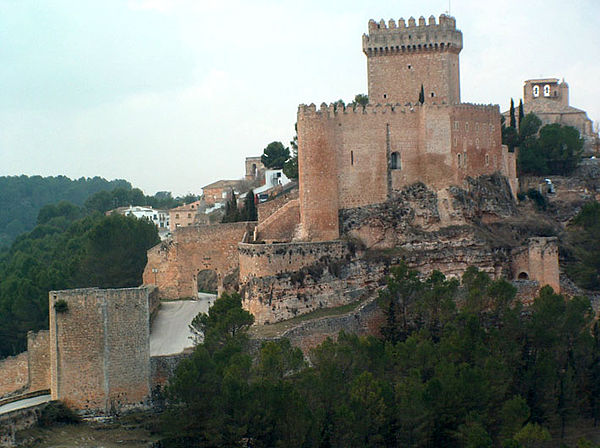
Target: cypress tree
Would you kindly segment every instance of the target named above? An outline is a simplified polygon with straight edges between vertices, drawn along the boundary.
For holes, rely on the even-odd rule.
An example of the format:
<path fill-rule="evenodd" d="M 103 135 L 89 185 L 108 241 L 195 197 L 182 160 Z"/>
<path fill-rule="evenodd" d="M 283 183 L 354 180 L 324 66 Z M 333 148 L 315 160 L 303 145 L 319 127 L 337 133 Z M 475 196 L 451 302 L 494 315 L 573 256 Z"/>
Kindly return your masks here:
<path fill-rule="evenodd" d="M 255 202 L 255 195 L 251 189 L 246 195 L 244 202 L 244 206 L 242 212 L 242 221 L 257 221 L 257 210 Z"/>
<path fill-rule="evenodd" d="M 516 128 L 515 112 L 514 103 L 513 99 L 511 97 L 510 108 L 510 124 L 509 122 L 510 127 L 515 128 Z"/>
<path fill-rule="evenodd" d="M 524 118 L 523 102 L 521 98 L 520 100 L 518 112 L 518 120 L 519 130 L 520 128 L 522 119 Z"/>
<path fill-rule="evenodd" d="M 422 83 L 421 88 L 419 95 L 419 101 L 422 105 L 423 104 L 425 99 L 424 88 L 424 87 Z"/>

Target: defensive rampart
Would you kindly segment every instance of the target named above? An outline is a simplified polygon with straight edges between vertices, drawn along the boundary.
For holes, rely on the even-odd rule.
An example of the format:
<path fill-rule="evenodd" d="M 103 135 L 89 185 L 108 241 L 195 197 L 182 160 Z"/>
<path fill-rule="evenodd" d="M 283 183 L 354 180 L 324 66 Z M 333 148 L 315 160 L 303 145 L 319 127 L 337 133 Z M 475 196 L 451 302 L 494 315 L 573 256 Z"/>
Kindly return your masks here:
<path fill-rule="evenodd" d="M 77 409 L 100 413 L 108 413 L 117 410 L 143 406 L 149 397 L 150 389 L 149 326 L 152 287 L 105 290 L 94 288 L 49 292 L 50 328 L 51 385 L 52 399 L 62 400 L 68 405 Z"/>
<path fill-rule="evenodd" d="M 144 270 L 143 279 L 144 285 L 157 285 L 160 298 L 172 299 L 188 297 L 196 297 L 198 291 L 197 286 L 197 273 L 208 268 L 217 272 L 219 288 L 222 289 L 224 278 L 238 267 L 237 244 L 243 240 L 245 234 L 251 234 L 256 223 L 233 223 L 184 227 L 176 229 L 172 237 L 160 243 L 148 251 L 148 262 Z"/>
<path fill-rule="evenodd" d="M 15 356 L 6 358 L 0 361 L 0 399 L 6 397 L 25 394 L 50 388 L 50 380 L 49 333 L 46 329 L 35 333 L 30 331 L 27 336 L 27 351 Z"/>
<path fill-rule="evenodd" d="M 324 241 L 339 238 L 337 215 L 339 209 L 352 208 L 384 202 L 396 191 L 416 182 L 422 182 L 435 191 L 454 185 L 461 186 L 467 178 L 500 172 L 505 175 L 513 175 L 515 170 L 507 166 L 513 159 L 504 154 L 501 142 L 500 116 L 498 106 L 461 104 L 452 106 L 430 104 L 407 106 L 382 105 L 359 107 L 323 104 L 318 110 L 314 105 L 298 107 L 298 124 L 300 188 L 301 239 L 311 241 Z"/>

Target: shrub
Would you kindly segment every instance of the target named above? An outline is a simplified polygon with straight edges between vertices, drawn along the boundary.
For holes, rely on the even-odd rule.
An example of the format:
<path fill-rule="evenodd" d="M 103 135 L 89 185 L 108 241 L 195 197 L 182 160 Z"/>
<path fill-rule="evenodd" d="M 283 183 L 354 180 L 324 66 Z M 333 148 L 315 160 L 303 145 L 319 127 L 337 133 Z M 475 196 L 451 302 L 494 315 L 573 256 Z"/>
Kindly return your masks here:
<path fill-rule="evenodd" d="M 42 409 L 39 419 L 39 425 L 43 427 L 49 427 L 57 424 L 75 424 L 80 423 L 81 419 L 80 416 L 75 413 L 62 402 L 58 401 L 54 402 L 51 402 Z"/>

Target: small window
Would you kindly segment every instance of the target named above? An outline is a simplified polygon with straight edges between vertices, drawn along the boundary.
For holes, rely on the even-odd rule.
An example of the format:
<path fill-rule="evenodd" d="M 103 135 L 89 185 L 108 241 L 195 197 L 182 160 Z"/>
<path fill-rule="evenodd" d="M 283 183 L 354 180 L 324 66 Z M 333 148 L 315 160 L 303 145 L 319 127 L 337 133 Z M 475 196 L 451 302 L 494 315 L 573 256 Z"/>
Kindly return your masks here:
<path fill-rule="evenodd" d="M 487 153 L 485 156 L 485 166 L 489 166 L 489 156 Z"/>
<path fill-rule="evenodd" d="M 458 154 L 457 156 L 458 164 L 459 169 L 462 165 L 461 156 L 461 154 Z"/>
<path fill-rule="evenodd" d="M 387 94 L 383 94 L 383 98 L 386 99 L 387 98 Z"/>
<path fill-rule="evenodd" d="M 550 95 L 550 87 L 549 85 L 545 85 L 543 91 L 544 91 L 544 95 L 545 97 L 549 97 Z"/>
<path fill-rule="evenodd" d="M 463 154 L 463 167 L 466 168 L 467 166 L 467 154 L 465 151 Z"/>
<path fill-rule="evenodd" d="M 400 155 L 398 152 L 394 152 L 391 154 L 390 167 L 392 169 L 401 169 L 401 164 Z"/>
<path fill-rule="evenodd" d="M 176 214 L 175 217 L 177 219 L 179 219 L 179 214 Z"/>
<path fill-rule="evenodd" d="M 351 165 L 354 165 L 354 155 L 352 150 L 351 153 Z"/>
<path fill-rule="evenodd" d="M 478 139 L 477 137 L 475 142 L 476 144 L 476 148 L 479 149 L 480 145 L 479 137 Z"/>
<path fill-rule="evenodd" d="M 454 146 L 457 147 L 458 145 L 458 139 L 455 135 L 454 140 Z"/>
<path fill-rule="evenodd" d="M 533 88 L 533 96 L 535 97 L 539 97 L 539 86 L 535 85 Z"/>
<path fill-rule="evenodd" d="M 459 123 L 458 121 L 454 121 L 454 128 L 455 130 L 459 130 Z"/>
<path fill-rule="evenodd" d="M 188 213 L 187 217 L 190 218 L 191 218 L 191 213 Z"/>
<path fill-rule="evenodd" d="M 465 131 L 468 132 L 469 130 L 469 123 L 467 122 L 465 122 Z"/>
<path fill-rule="evenodd" d="M 432 98 L 435 97 L 435 93 L 433 92 L 431 92 L 431 96 Z"/>

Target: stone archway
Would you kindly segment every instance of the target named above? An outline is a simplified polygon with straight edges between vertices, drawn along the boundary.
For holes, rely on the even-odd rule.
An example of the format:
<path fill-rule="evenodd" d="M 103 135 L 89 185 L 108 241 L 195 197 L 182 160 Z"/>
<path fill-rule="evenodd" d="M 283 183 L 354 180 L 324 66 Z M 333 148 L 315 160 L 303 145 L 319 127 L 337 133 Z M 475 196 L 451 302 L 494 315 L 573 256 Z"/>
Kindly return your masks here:
<path fill-rule="evenodd" d="M 524 271 L 519 273 L 518 278 L 520 280 L 527 280 L 529 279 L 529 275 L 525 272 Z"/>
<path fill-rule="evenodd" d="M 218 288 L 218 275 L 216 270 L 210 269 L 205 269 L 199 271 L 196 276 L 197 292 L 200 293 L 217 294 Z"/>

